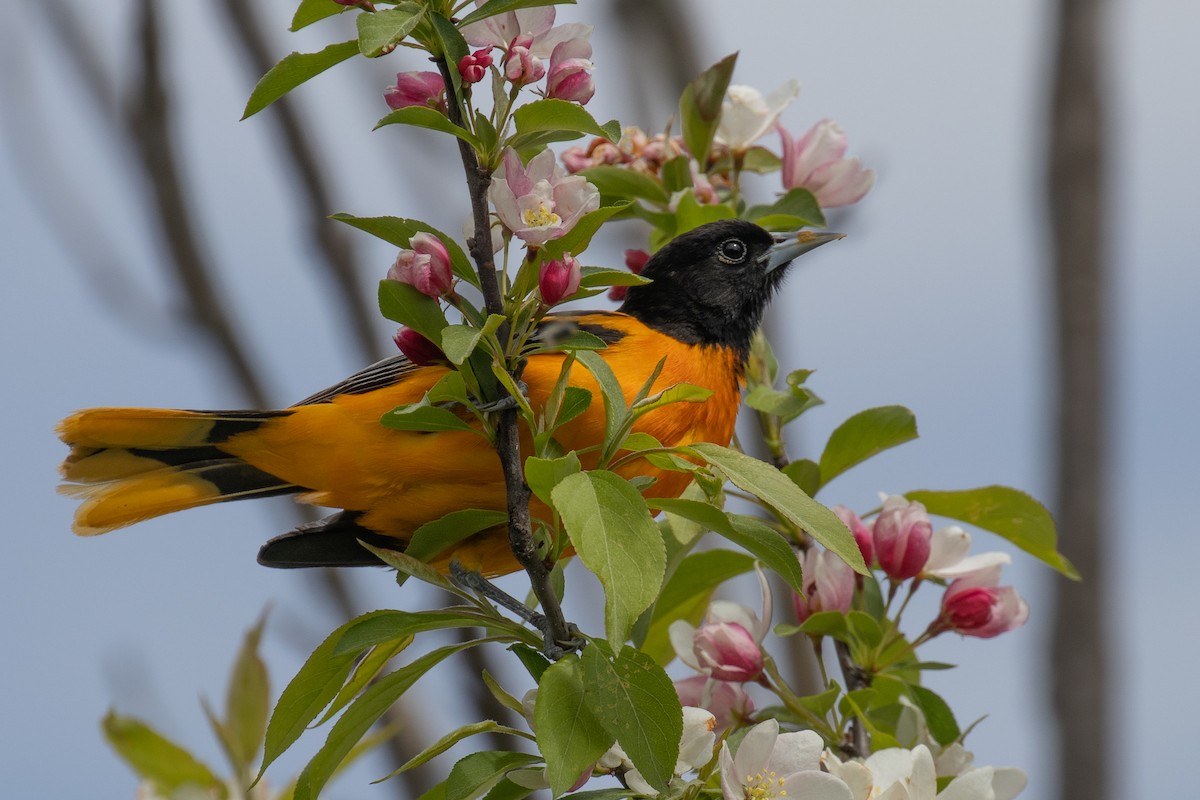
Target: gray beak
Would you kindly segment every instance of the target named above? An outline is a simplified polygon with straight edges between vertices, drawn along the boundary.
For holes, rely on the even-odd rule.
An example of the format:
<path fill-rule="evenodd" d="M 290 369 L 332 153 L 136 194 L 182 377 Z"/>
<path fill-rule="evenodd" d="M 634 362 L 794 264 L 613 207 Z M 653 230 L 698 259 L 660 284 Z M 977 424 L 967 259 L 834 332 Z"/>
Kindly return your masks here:
<path fill-rule="evenodd" d="M 847 234 L 839 233 L 820 233 L 808 230 L 773 234 L 777 242 L 758 260 L 765 272 L 769 273 L 788 264 L 799 256 L 828 242 L 844 238 Z"/>

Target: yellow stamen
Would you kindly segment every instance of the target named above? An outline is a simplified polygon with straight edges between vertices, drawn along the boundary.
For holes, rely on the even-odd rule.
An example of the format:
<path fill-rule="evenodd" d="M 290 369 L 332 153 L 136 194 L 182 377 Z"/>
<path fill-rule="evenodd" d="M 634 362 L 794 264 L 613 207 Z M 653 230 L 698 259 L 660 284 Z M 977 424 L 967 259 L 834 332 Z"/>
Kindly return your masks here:
<path fill-rule="evenodd" d="M 541 203 L 536 209 L 528 209 L 522 212 L 522 219 L 525 224 L 530 227 L 543 227 L 560 224 L 561 218 L 550 210 L 545 203 Z"/>

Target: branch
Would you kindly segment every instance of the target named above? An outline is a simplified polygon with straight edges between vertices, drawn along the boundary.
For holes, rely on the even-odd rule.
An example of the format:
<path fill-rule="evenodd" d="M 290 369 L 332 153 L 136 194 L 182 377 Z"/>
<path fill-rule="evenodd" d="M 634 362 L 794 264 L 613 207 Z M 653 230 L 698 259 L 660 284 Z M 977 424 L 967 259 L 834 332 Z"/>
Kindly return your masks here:
<path fill-rule="evenodd" d="M 559 645 L 569 643 L 572 638 L 558 599 L 550 583 L 550 572 L 534 541 L 529 506 L 531 491 L 524 481 L 517 410 L 513 408 L 498 412 L 496 450 L 504 473 L 507 496 L 508 531 L 510 549 L 529 577 L 532 589 L 546 618 L 546 647 L 548 655 L 556 653 Z M 503 300 L 500 294 L 491 244 L 487 192 L 491 175 L 480 164 L 475 150 L 468 142 L 457 140 L 471 198 L 474 232 L 469 247 L 479 275 L 487 314 L 504 314 Z M 466 128 L 450 71 L 444 57 L 435 58 L 446 88 L 449 118 L 455 124 Z M 511 325 L 506 319 L 497 332 L 500 342 L 508 341 Z M 499 386 L 498 391 L 501 400 L 509 396 L 505 387 Z"/>

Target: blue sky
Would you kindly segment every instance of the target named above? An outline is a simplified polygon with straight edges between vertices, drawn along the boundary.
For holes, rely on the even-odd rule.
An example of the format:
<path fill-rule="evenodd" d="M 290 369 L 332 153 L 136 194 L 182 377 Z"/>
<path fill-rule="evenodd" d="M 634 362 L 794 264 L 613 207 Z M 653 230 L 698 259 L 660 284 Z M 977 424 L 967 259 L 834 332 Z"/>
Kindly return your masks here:
<path fill-rule="evenodd" d="M 71 503 L 54 495 L 55 469 L 64 452 L 51 433 L 58 418 L 91 404 L 213 408 L 243 403 L 202 340 L 158 321 L 179 311 L 156 267 L 163 255 L 141 219 L 147 212 L 122 178 L 132 169 L 111 144 L 76 80 L 35 44 L 42 29 L 33 10 L 12 4 L 10 32 L 0 38 L 0 116 L 7 146 L 0 150 L 0 254 L 10 279 L 0 319 L 9 424 L 2 468 L 8 556 L 0 567 L 6 616 L 0 711 L 6 721 L 6 783 L 13 796 L 131 796 L 134 780 L 99 737 L 99 719 L 110 705 L 145 717 L 216 764 L 220 760 L 196 698 L 218 698 L 243 631 L 268 603 L 273 609 L 264 650 L 278 688 L 334 623 L 302 574 L 258 568 L 253 559 L 260 542 L 291 524 L 280 504 L 230 504 L 152 522 L 91 541 L 70 535 Z M 867 509 L 879 491 L 1009 484 L 1048 498 L 1048 280 L 1041 169 L 1049 12 L 1033 0 L 996 4 L 933 1 L 894 4 L 783 2 L 730 5 L 709 0 L 695 4 L 704 64 L 740 49 L 736 80 L 767 90 L 794 76 L 805 86 L 783 121 L 798 130 L 831 115 L 849 132 L 852 151 L 880 172 L 878 186 L 841 226 L 850 237 L 805 259 L 787 284 L 771 319 L 784 365 L 818 369 L 810 383 L 828 404 L 805 417 L 791 448 L 804 454 L 851 412 L 898 402 L 915 410 L 923 437 L 838 480 L 823 499 Z M 1200 548 L 1188 505 L 1199 438 L 1194 416 L 1200 287 L 1193 240 L 1200 103 L 1180 85 L 1200 71 L 1194 40 L 1200 7 L 1159 0 L 1114 4 L 1109 68 L 1114 162 L 1112 218 L 1115 460 L 1111 495 L 1114 576 L 1109 602 L 1117 663 L 1117 768 L 1124 796 L 1181 796 L 1189 718 L 1167 710 L 1196 708 L 1200 698 L 1181 666 L 1196 661 L 1194 629 L 1182 614 Z M 312 276 L 308 234 L 289 213 L 292 188 L 276 169 L 276 131 L 267 115 L 238 123 L 250 80 L 211 14 L 191 4 L 172 9 L 170 64 L 183 117 L 178 136 L 228 302 L 280 403 L 304 396 L 362 366 L 339 329 L 338 311 Z M 451 144 L 417 131 L 371 130 L 390 71 L 422 67 L 402 52 L 374 70 L 329 74 L 299 94 L 336 179 L 336 211 L 421 217 L 457 232 L 464 214 Z M 993 641 L 940 641 L 927 656 L 963 665 L 931 681 L 965 720 L 990 715 L 968 741 L 979 763 L 1020 765 L 1031 773 L 1030 800 L 1049 798 L 1057 773 L 1047 754 L 1045 599 L 1054 574 L 1019 553 L 1006 577 L 1029 598 L 1034 614 L 1027 628 Z M 48 211 L 83 238 L 90 253 L 112 254 L 155 302 L 117 316 L 101 299 L 31 193 L 28 166 L 47 156 L 78 195 Z M 633 120 L 617 67 L 637 66 L 598 16 L 595 41 L 600 89 L 589 108 L 596 116 L 661 127 L 668 115 Z M 91 8 L 88 27 L 105 53 L 124 54 L 127 2 Z M 398 594 L 386 572 L 370 570 L 352 576 L 369 606 L 417 606 L 423 599 L 412 586 Z M 317 49 L 332 33 L 286 34 L 287 3 L 271 2 L 276 53 Z M 363 292 L 370 295 L 394 255 L 365 236 L 358 239 Z M 433 740 L 456 690 L 431 680 L 420 694 Z M 330 790 L 330 797 L 388 796 L 365 782 L 383 773 L 371 763 Z M 589 262 L 618 262 L 629 233 L 594 248 Z M 41 118 L 16 118 L 13 91 L 33 92 Z M 283 776 L 317 746 L 319 736 L 281 762 Z M 978 547 L 999 545 L 981 532 Z"/>

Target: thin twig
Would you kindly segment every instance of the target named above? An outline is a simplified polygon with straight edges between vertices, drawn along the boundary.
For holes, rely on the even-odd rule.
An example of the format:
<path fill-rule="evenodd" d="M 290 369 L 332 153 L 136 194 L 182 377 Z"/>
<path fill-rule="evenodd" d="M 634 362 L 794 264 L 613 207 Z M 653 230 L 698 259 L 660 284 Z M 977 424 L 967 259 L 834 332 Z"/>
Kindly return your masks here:
<path fill-rule="evenodd" d="M 835 650 L 840 668 L 845 681 L 847 693 L 870 686 L 869 676 L 853 661 L 847 644 L 840 641 L 835 641 Z M 856 715 L 851 721 L 849 741 L 843 744 L 843 750 L 849 757 L 864 757 L 870 754 L 870 747 L 867 731 L 860 718 Z"/>

